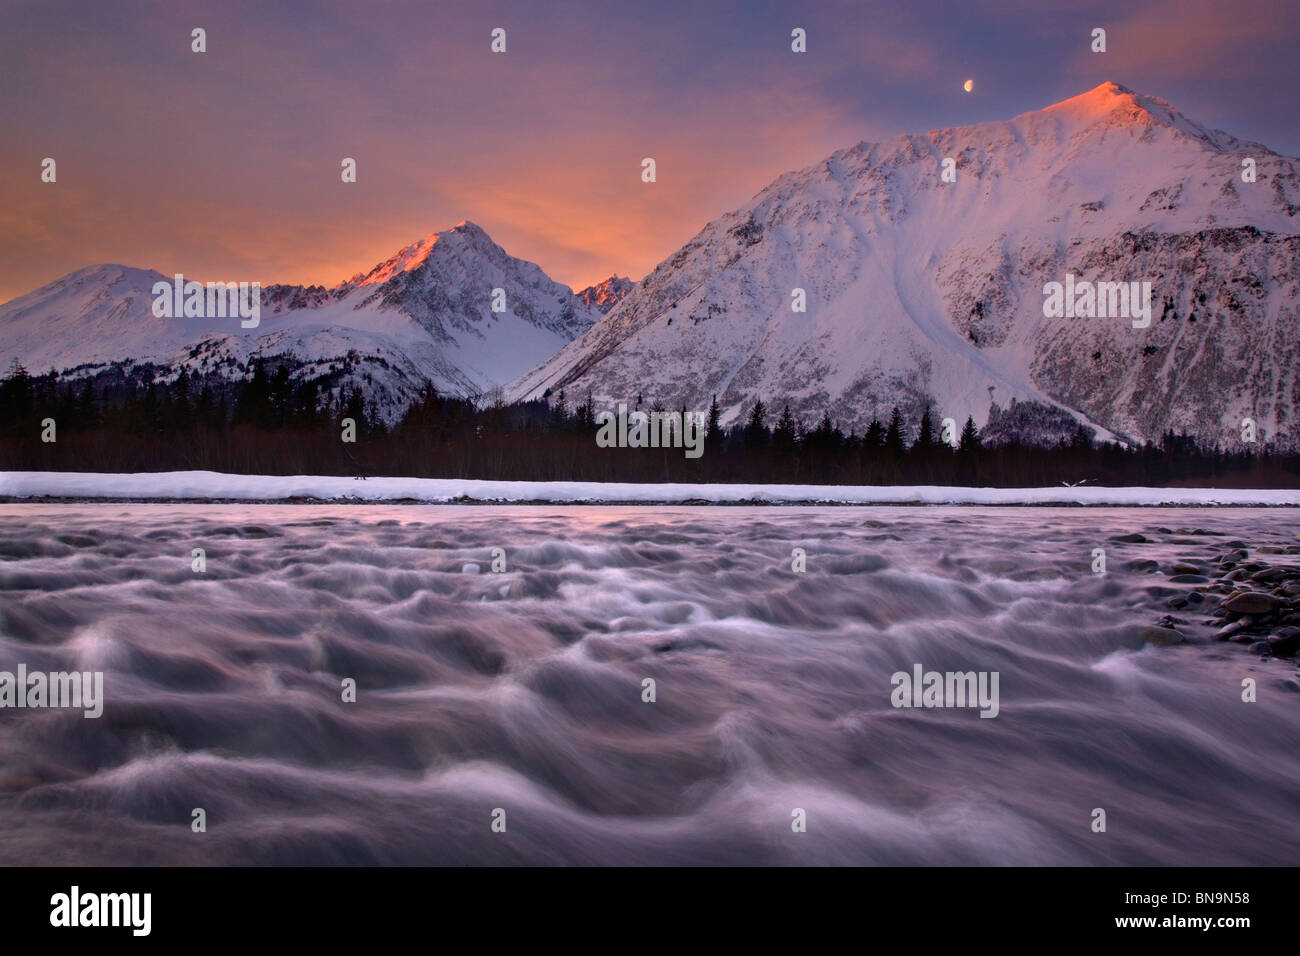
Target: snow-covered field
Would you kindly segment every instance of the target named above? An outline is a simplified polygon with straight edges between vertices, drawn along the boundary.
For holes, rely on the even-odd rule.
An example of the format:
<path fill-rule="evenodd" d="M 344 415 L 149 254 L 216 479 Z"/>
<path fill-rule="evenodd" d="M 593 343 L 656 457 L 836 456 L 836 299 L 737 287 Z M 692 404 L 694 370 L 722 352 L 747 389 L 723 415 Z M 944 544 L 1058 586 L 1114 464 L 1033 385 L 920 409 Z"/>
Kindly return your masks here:
<path fill-rule="evenodd" d="M 129 474 L 49 472 L 0 472 L 0 498 L 74 498 L 273 501 L 303 499 L 328 501 L 515 502 L 579 503 L 676 503 L 867 504 L 1191 506 L 1300 506 L 1300 489 L 1249 489 L 1104 487 L 984 488 L 929 486 L 840 486 L 768 484 L 662 484 L 467 480 L 376 477 L 363 480 L 337 476 L 267 476 L 190 471 Z"/>

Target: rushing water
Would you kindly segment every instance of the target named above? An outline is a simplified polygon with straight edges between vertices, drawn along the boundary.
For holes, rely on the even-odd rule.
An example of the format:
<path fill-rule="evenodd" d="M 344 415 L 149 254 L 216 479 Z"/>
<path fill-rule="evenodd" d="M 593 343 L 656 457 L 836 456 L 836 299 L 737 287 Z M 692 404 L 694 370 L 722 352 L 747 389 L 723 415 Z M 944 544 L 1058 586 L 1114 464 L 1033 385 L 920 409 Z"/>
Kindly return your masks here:
<path fill-rule="evenodd" d="M 1284 864 L 1300 859 L 1300 687 L 1295 664 L 1208 640 L 1207 616 L 1176 612 L 1189 644 L 1144 646 L 1138 630 L 1166 614 L 1169 595 L 1192 587 L 1125 567 L 1133 559 L 1208 561 L 1235 538 L 1251 546 L 1296 544 L 1300 512 L 1285 510 L 878 508 L 686 508 L 67 504 L 0 506 L 0 669 L 104 671 L 104 715 L 94 720 L 70 709 L 0 709 L 0 863 L 383 863 Z M 970 708 L 893 708 L 891 674 L 924 669 L 999 673 L 1000 711 L 990 720 Z M 1258 702 L 1241 701 L 1244 677 L 1257 680 Z M 1125 545 L 1108 539 L 1137 531 L 1154 543 Z M 791 572 L 793 548 L 807 550 L 807 572 Z M 1106 548 L 1108 573 L 1091 572 L 1096 547 Z M 505 549 L 507 570 L 492 574 L 492 548 Z M 1094 807 L 1107 811 L 1106 833 L 1092 832 Z M 206 571 L 192 571 L 192 548 L 206 549 Z M 356 680 L 356 702 L 343 702 L 342 679 Z M 206 833 L 191 830 L 193 809 L 206 811 Z M 643 679 L 655 680 L 655 702 L 643 702 Z M 492 832 L 496 809 L 505 810 L 506 832 Z M 794 832 L 795 808 L 806 812 L 806 832 Z"/>

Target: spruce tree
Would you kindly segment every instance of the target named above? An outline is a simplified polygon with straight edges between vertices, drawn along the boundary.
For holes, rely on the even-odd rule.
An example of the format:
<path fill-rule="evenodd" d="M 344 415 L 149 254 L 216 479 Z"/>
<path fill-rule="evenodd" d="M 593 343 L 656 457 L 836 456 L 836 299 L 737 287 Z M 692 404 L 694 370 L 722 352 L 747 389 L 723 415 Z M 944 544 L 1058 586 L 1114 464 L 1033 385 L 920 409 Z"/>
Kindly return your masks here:
<path fill-rule="evenodd" d="M 706 448 L 711 451 L 716 451 L 721 448 L 722 440 L 722 431 L 720 423 L 720 412 L 716 395 L 714 393 L 708 413 L 705 438 Z"/>
<path fill-rule="evenodd" d="M 764 448 L 767 444 L 768 432 L 765 423 L 766 408 L 762 400 L 758 399 L 752 409 L 745 431 L 745 442 L 747 447 L 756 450 Z"/>
<path fill-rule="evenodd" d="M 182 368 L 172 387 L 172 420 L 177 430 L 182 431 L 187 431 L 193 426 L 193 411 L 190 396 L 190 380 L 187 370 Z"/>
<path fill-rule="evenodd" d="M 868 427 L 862 441 L 863 448 L 872 453 L 881 449 L 885 442 L 886 433 L 885 428 L 878 419 L 873 418 Z"/>
<path fill-rule="evenodd" d="M 924 411 L 921 419 L 918 437 L 912 451 L 929 452 L 934 443 L 934 439 L 931 412 L 928 405 Z"/>
<path fill-rule="evenodd" d="M 773 451 L 779 456 L 788 457 L 793 456 L 795 449 L 795 423 L 787 402 L 784 407 L 780 418 L 772 434 Z"/>
<path fill-rule="evenodd" d="M 885 437 L 885 451 L 892 458 L 899 459 L 903 457 L 905 449 L 901 423 L 901 414 L 897 406 L 893 406 L 890 422 Z"/>
<path fill-rule="evenodd" d="M 568 429 L 569 417 L 565 392 L 562 388 L 553 406 L 550 427 L 553 432 L 563 432 Z"/>

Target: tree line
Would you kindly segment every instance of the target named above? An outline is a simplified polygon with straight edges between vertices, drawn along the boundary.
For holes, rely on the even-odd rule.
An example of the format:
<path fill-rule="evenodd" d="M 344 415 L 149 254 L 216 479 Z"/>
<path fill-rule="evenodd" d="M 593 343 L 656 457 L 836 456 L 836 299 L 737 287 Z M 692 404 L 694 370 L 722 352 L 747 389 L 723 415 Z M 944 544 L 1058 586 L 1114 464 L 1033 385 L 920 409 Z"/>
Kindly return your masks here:
<path fill-rule="evenodd" d="M 983 434 L 968 417 L 954 445 L 941 441 L 930 409 L 911 422 L 896 407 L 886 422 L 874 421 L 861 433 L 844 431 L 827 413 L 814 423 L 803 423 L 785 406 L 776 414 L 760 399 L 742 422 L 723 427 L 716 397 L 707 415 L 703 456 L 688 459 L 681 448 L 599 448 L 595 442 L 598 410 L 590 399 L 571 405 L 563 392 L 547 400 L 484 405 L 426 388 L 397 421 L 388 424 L 357 387 L 294 375 L 287 364 L 255 360 L 245 380 L 188 374 L 163 378 L 157 369 L 143 365 L 115 378 L 80 379 L 52 372 L 34 377 L 15 361 L 0 384 L 0 466 L 7 470 L 120 472 L 200 470 L 253 474 L 389 475 L 500 480 L 1025 486 L 1067 484 L 1130 485 L 1200 484 L 1223 487 L 1295 487 L 1300 481 L 1300 455 L 1262 448 L 1228 450 L 1173 432 L 1138 447 L 1095 441 L 1087 428 L 1054 443 L 1021 443 L 1004 433 Z M 342 441 L 347 418 L 354 422 L 354 442 Z M 41 441 L 51 419 L 55 441 Z"/>

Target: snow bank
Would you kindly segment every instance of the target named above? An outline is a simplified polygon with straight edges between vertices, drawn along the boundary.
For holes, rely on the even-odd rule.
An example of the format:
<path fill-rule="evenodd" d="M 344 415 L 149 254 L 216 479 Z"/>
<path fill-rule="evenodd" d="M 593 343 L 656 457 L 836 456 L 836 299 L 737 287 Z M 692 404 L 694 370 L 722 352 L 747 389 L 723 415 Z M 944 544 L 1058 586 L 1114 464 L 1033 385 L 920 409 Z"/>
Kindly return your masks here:
<path fill-rule="evenodd" d="M 1300 489 L 1274 490 L 1122 487 L 976 488 L 929 486 L 831 486 L 768 484 L 661 484 L 506 481 L 374 477 L 367 480 L 333 476 L 262 476 L 191 471 L 129 474 L 45 472 L 0 472 L 0 497 L 21 498 L 57 497 L 62 498 L 281 500 L 300 498 L 347 501 L 386 501 L 406 499 L 435 503 L 466 499 L 487 502 L 610 503 L 776 503 L 1012 505 L 1110 505 L 1131 506 L 1178 505 L 1300 506 Z"/>

